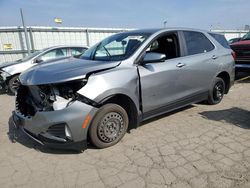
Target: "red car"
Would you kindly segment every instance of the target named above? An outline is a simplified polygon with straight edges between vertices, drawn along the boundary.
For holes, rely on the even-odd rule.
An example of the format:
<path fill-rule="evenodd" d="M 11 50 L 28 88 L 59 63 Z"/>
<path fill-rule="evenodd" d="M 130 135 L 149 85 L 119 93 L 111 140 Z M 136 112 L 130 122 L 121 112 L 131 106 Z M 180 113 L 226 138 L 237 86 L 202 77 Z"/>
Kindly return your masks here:
<path fill-rule="evenodd" d="M 233 43 L 230 45 L 232 49 L 235 53 L 236 58 L 235 63 L 235 67 L 237 72 L 244 71 L 250 71 L 250 32 L 243 36 L 240 41 Z"/>

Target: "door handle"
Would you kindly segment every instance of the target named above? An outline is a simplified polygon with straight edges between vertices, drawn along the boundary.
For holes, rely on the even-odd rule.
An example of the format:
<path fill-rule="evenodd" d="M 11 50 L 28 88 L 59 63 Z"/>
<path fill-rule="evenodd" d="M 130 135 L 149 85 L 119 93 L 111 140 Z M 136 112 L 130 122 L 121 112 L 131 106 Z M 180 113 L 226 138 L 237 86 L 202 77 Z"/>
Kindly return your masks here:
<path fill-rule="evenodd" d="M 175 66 L 179 68 L 180 68 L 186 65 L 187 64 L 179 63 Z"/>
<path fill-rule="evenodd" d="M 214 56 L 213 54 L 212 59 L 217 59 L 219 57 L 215 55 Z"/>

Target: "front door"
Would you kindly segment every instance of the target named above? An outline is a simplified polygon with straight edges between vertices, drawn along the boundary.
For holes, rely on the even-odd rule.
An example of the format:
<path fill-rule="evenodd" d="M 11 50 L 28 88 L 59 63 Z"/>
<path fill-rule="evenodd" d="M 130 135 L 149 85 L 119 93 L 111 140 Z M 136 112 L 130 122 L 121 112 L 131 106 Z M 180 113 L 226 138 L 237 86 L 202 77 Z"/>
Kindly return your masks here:
<path fill-rule="evenodd" d="M 164 112 L 167 105 L 182 98 L 183 91 L 178 87 L 180 78 L 181 78 L 180 69 L 176 66 L 180 65 L 181 61 L 179 44 L 178 35 L 177 33 L 171 33 L 160 37 L 153 41 L 149 47 L 146 51 L 146 53 L 154 52 L 164 54 L 166 55 L 166 60 L 163 62 L 158 62 L 148 63 L 144 65 L 140 65 L 138 66 L 140 77 L 141 85 L 142 105 L 143 109 L 144 119 L 160 112 L 162 108 Z"/>

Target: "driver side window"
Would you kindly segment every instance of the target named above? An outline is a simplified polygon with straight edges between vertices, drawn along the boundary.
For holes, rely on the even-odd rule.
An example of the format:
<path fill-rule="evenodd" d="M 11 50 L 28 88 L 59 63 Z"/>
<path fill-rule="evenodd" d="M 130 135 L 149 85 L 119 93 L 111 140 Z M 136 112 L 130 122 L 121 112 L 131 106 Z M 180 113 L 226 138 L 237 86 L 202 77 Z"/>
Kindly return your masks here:
<path fill-rule="evenodd" d="M 177 34 L 173 33 L 174 34 L 170 34 L 162 36 L 158 38 L 155 41 L 154 40 L 146 51 L 146 53 L 148 53 L 152 52 L 164 54 L 166 55 L 166 59 L 171 59 L 175 58 L 180 57 L 179 43 L 178 40 Z"/>

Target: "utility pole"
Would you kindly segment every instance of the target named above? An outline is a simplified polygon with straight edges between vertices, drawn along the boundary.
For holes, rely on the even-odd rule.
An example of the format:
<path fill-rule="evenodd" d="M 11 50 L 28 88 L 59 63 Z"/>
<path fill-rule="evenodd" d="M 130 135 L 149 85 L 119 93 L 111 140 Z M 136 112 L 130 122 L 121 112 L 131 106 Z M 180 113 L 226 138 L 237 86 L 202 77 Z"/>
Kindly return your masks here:
<path fill-rule="evenodd" d="M 25 21 L 22 8 L 20 8 L 20 12 L 23 26 L 24 30 L 26 44 L 28 53 L 29 56 L 31 52 L 30 51 L 30 47 L 28 37 L 27 29 L 25 23 Z"/>

